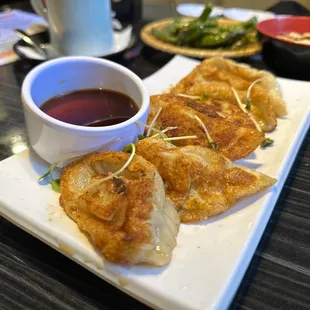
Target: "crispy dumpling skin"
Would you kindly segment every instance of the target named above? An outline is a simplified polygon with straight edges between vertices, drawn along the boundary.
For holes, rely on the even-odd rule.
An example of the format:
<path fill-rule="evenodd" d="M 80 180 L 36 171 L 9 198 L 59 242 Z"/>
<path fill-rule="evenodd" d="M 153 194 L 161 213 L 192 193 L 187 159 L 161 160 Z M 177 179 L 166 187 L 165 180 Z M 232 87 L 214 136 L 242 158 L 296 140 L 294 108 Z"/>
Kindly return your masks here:
<path fill-rule="evenodd" d="M 100 249 L 107 260 L 115 263 L 128 264 L 139 264 L 164 265 L 170 261 L 173 250 L 176 244 L 176 238 L 180 221 L 177 212 L 170 202 L 166 200 L 163 182 L 154 165 L 137 155 L 133 159 L 129 166 L 117 177 L 87 188 L 90 183 L 118 170 L 128 159 L 130 154 L 122 152 L 107 152 L 99 154 L 91 154 L 66 166 L 61 176 L 61 190 L 60 203 L 66 212 L 77 224 L 80 229 L 88 235 L 96 247 Z"/>
<path fill-rule="evenodd" d="M 287 115 L 287 111 L 275 77 L 269 72 L 252 68 L 250 66 L 220 57 L 216 57 L 205 60 L 199 65 L 187 76 L 180 81 L 176 86 L 171 89 L 171 93 L 178 94 L 198 95 L 199 96 L 206 94 L 212 99 L 225 100 L 237 105 L 237 102 L 230 86 L 235 88 L 243 103 L 246 101 L 246 94 L 249 87 L 256 79 L 264 78 L 259 82 L 254 85 L 251 92 L 251 104 L 250 113 L 260 125 L 263 131 L 268 132 L 274 130 L 277 125 L 277 117 L 283 116 Z"/>
<path fill-rule="evenodd" d="M 275 179 L 256 171 L 235 164 L 215 151 L 201 146 L 192 146 L 176 147 L 160 138 L 150 137 L 137 142 L 137 153 L 155 165 L 163 179 L 165 184 L 166 194 L 174 203 L 179 213 L 182 222 L 189 222 L 201 220 L 217 215 L 231 208 L 235 203 L 240 198 L 254 194 L 273 185 L 276 181 Z"/>
<path fill-rule="evenodd" d="M 159 95 L 151 96 L 151 104 L 148 125 L 152 122 L 157 111 L 162 108 L 154 126 L 159 129 L 162 130 L 168 127 L 177 127 L 177 129 L 171 130 L 165 133 L 168 137 L 179 136 L 197 135 L 196 139 L 179 140 L 174 142 L 177 146 L 192 145 L 199 145 L 209 147 L 209 142 L 201 125 L 194 116 L 198 116 L 206 126 L 212 138 L 219 148 L 220 152 L 232 161 L 246 157 L 256 149 L 261 144 L 264 139 L 264 133 L 258 131 L 255 125 L 248 115 L 238 107 L 227 102 L 210 100 L 204 101 L 199 101 L 181 96 L 177 96 L 172 94 Z"/>

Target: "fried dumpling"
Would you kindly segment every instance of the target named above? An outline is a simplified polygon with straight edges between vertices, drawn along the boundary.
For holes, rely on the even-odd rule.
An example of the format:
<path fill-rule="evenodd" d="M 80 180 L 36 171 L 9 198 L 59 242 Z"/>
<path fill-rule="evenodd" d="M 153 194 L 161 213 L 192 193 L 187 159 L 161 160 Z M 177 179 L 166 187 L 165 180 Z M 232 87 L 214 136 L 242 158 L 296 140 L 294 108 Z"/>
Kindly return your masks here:
<path fill-rule="evenodd" d="M 250 96 L 250 104 L 249 112 L 259 125 L 263 131 L 268 132 L 272 131 L 277 125 L 276 117 L 287 115 L 286 107 L 284 103 L 275 77 L 270 73 L 266 71 L 254 69 L 247 65 L 238 63 L 221 57 L 216 57 L 205 60 L 199 65 L 187 76 L 180 81 L 175 87 L 170 91 L 175 94 L 184 94 L 201 96 L 207 93 L 210 98 L 220 100 L 226 100 L 236 105 L 238 104 L 231 88 L 232 87 L 236 90 L 242 102 L 246 103 L 247 91 L 253 82 L 259 80 L 251 89 Z"/>
<path fill-rule="evenodd" d="M 137 153 L 155 165 L 160 174 L 164 180 L 167 197 L 173 201 L 179 213 L 182 222 L 190 222 L 205 219 L 223 212 L 232 207 L 238 199 L 254 194 L 264 189 L 273 185 L 276 181 L 275 179 L 256 171 L 234 164 L 214 150 L 199 146 L 192 146 L 176 147 L 160 138 L 150 137 L 137 142 Z"/>
<path fill-rule="evenodd" d="M 108 152 L 100 154 L 91 154 L 68 165 L 64 170 L 61 176 L 61 190 L 60 203 L 66 212 L 77 224 L 80 229 L 88 234 L 94 245 L 100 249 L 107 260 L 115 263 L 128 264 L 140 264 L 165 265 L 170 261 L 173 250 L 176 244 L 176 240 L 179 224 L 179 216 L 171 202 L 166 200 L 163 182 L 154 165 L 137 155 L 133 159 L 125 170 L 118 176 L 102 182 L 97 181 L 119 170 L 126 162 L 131 155 L 123 152 Z"/>
<path fill-rule="evenodd" d="M 207 147 L 210 145 L 205 132 L 201 124 L 195 118 L 196 115 L 205 125 L 210 135 L 218 147 L 220 152 L 232 161 L 246 157 L 256 149 L 261 144 L 264 139 L 264 133 L 260 132 L 247 114 L 243 112 L 240 108 L 227 102 L 214 100 L 200 101 L 182 96 L 178 96 L 170 94 L 156 95 L 151 97 L 151 106 L 148 120 L 148 124 L 151 124 L 157 112 L 161 109 L 154 125 L 155 128 L 162 130 L 168 127 L 178 127 L 165 133 L 168 137 L 177 136 L 197 135 L 197 139 L 190 139 L 175 141 L 176 146 L 193 145 L 199 145 Z"/>

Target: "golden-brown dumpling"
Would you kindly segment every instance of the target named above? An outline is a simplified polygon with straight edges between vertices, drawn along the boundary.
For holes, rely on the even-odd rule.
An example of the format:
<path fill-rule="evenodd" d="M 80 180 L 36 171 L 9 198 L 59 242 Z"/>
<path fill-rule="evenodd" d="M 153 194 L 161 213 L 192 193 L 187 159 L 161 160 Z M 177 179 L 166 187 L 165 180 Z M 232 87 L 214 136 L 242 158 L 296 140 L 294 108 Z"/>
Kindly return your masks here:
<path fill-rule="evenodd" d="M 112 262 L 126 264 L 141 264 L 164 265 L 170 261 L 173 250 L 176 244 L 176 240 L 179 224 L 179 216 L 170 202 L 166 200 L 163 182 L 154 165 L 137 155 L 133 159 L 127 168 L 118 176 L 98 184 L 97 180 L 102 179 L 108 175 L 120 169 L 128 159 L 130 155 L 123 152 L 108 152 L 100 154 L 91 154 L 68 165 L 64 170 L 61 176 L 61 192 L 60 203 L 66 212 L 77 224 L 80 229 L 88 234 L 93 242 L 102 252 L 106 259 Z"/>
<path fill-rule="evenodd" d="M 171 91 L 174 94 L 202 95 L 207 94 L 210 98 L 218 100 L 225 100 L 237 105 L 236 99 L 230 86 L 235 88 L 242 102 L 246 102 L 247 90 L 255 80 L 262 79 L 253 86 L 251 93 L 251 107 L 249 111 L 254 118 L 260 125 L 263 131 L 268 132 L 273 130 L 277 124 L 276 117 L 287 115 L 286 107 L 284 103 L 275 77 L 269 72 L 252 68 L 244 64 L 240 64 L 234 61 L 220 57 L 215 57 L 205 60 L 199 65 L 187 76 L 180 81 Z"/>
<path fill-rule="evenodd" d="M 167 197 L 173 201 L 179 213 L 182 222 L 188 222 L 202 220 L 221 213 L 232 207 L 238 199 L 254 194 L 274 184 L 276 180 L 262 173 L 235 164 L 215 151 L 201 146 L 192 146 L 176 147 L 160 138 L 150 137 L 137 142 L 137 153 L 155 165 L 164 181 Z"/>
<path fill-rule="evenodd" d="M 181 136 L 196 135 L 198 138 L 175 141 L 175 144 L 179 146 L 190 145 L 199 145 L 209 147 L 209 142 L 202 126 L 194 116 L 198 116 L 207 128 L 212 138 L 217 145 L 221 153 L 231 160 L 235 160 L 247 157 L 251 153 L 261 144 L 264 138 L 264 133 L 260 132 L 247 114 L 242 111 L 239 107 L 226 101 L 221 101 L 209 100 L 202 102 L 194 99 L 169 94 L 157 95 L 151 97 L 151 106 L 148 121 L 149 125 L 154 118 L 157 112 L 161 107 L 161 111 L 153 127 L 162 130 L 168 127 L 178 127 L 169 131 L 165 134 L 170 137 L 175 136 Z"/>

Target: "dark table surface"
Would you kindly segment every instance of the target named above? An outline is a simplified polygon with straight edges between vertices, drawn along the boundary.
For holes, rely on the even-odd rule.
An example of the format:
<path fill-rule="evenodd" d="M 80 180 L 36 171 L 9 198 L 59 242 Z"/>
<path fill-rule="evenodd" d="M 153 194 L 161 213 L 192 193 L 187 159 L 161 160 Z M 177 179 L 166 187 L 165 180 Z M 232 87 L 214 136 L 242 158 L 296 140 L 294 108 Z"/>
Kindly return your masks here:
<path fill-rule="evenodd" d="M 269 223 L 231 306 L 232 309 L 310 309 L 310 174 L 309 170 L 310 158 L 310 136 L 308 132 L 270 219 Z M 0 217 L 0 309 L 148 309 L 147 307 L 118 290 L 4 219 Z M 28 145 L 20 96 L 20 86 L 25 76 L 34 65 L 25 61 L 18 62 L 0 67 L 0 160 L 12 155 Z M 171 59 L 171 56 L 149 49 L 139 43 L 131 52 L 115 60 L 127 66 L 143 78 L 154 72 Z M 260 56 L 243 60 L 261 68 L 265 66 Z M 20 8 L 30 9 L 28 5 Z"/>

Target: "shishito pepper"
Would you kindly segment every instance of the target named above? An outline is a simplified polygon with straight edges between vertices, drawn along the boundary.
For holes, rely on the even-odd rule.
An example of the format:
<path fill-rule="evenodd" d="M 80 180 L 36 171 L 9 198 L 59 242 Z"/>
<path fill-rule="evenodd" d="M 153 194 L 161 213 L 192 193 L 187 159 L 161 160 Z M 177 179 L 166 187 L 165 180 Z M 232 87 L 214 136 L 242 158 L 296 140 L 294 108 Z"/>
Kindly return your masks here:
<path fill-rule="evenodd" d="M 186 22 L 179 20 L 175 20 L 174 22 L 162 29 L 153 29 L 152 34 L 159 39 L 168 43 L 177 44 L 179 40 L 178 37 L 178 35 L 181 29 L 188 25 L 188 22 Z"/>
<path fill-rule="evenodd" d="M 186 27 L 180 31 L 178 38 L 179 44 L 184 45 L 186 45 L 198 39 L 202 34 L 203 29 L 207 26 L 212 24 L 212 25 L 216 24 L 216 21 L 212 20 L 209 23 L 209 16 L 212 10 L 212 5 L 208 4 L 198 19 L 189 23 Z"/>
<path fill-rule="evenodd" d="M 196 46 L 203 47 L 216 47 L 228 45 L 232 43 L 240 38 L 244 35 L 244 31 L 238 31 L 240 30 L 232 32 L 228 31 L 216 34 L 208 34 L 204 36 L 197 42 Z"/>
<path fill-rule="evenodd" d="M 174 44 L 178 43 L 178 39 L 177 36 L 170 34 L 168 30 L 167 32 L 167 29 L 153 29 L 153 35 L 160 40 L 164 41 L 165 42 Z"/>

